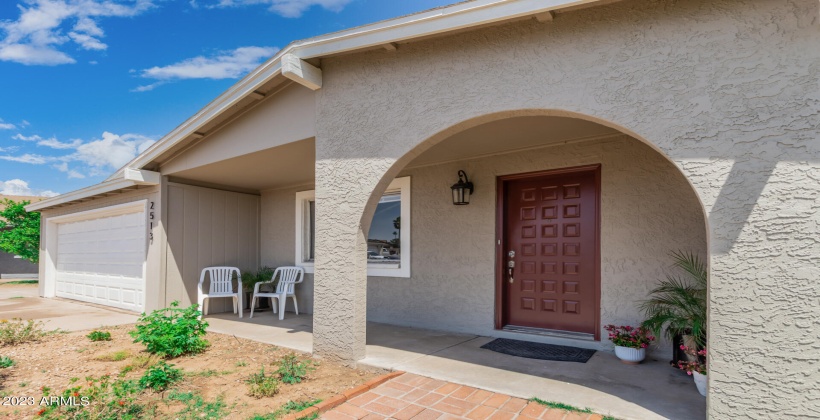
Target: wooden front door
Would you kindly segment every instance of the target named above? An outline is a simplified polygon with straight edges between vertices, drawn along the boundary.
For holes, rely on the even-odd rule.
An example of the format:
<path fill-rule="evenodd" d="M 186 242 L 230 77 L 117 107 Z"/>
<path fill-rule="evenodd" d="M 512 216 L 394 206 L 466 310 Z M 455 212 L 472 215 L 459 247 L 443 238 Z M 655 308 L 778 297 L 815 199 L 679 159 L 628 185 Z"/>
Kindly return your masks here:
<path fill-rule="evenodd" d="M 597 335 L 599 314 L 599 166 L 499 177 L 499 266 L 498 275 L 501 309 L 497 327 L 513 326 L 565 331 Z"/>

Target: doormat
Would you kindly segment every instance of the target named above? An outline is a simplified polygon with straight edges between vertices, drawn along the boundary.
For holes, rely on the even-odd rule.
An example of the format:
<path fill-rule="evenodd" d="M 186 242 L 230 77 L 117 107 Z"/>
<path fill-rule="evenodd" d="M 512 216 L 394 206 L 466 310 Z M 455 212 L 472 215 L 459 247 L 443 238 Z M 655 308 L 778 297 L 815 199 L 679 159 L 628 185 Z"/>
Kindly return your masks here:
<path fill-rule="evenodd" d="M 555 345 L 508 339 L 498 338 L 480 347 L 482 348 L 509 355 L 527 358 L 544 360 L 574 362 L 585 363 L 593 356 L 596 351 L 594 350 L 567 346 Z"/>

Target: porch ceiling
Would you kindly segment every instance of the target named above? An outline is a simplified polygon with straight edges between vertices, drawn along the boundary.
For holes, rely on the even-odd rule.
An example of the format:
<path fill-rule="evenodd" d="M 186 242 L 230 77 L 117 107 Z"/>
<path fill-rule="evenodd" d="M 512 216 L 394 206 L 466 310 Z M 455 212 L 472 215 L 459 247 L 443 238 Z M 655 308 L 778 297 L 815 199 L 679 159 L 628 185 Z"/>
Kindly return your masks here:
<path fill-rule="evenodd" d="M 497 154 L 567 142 L 588 140 L 615 135 L 621 132 L 592 122 L 579 119 L 563 117 L 528 116 L 511 118 L 487 123 L 465 130 L 450 137 L 421 154 L 408 164 L 408 168 L 442 163 Z"/>
<path fill-rule="evenodd" d="M 173 174 L 174 178 L 192 181 L 198 183 L 227 186 L 245 190 L 252 190 L 259 191 L 297 185 L 314 183 L 315 152 L 315 139 L 311 138 L 271 148 L 179 172 Z"/>

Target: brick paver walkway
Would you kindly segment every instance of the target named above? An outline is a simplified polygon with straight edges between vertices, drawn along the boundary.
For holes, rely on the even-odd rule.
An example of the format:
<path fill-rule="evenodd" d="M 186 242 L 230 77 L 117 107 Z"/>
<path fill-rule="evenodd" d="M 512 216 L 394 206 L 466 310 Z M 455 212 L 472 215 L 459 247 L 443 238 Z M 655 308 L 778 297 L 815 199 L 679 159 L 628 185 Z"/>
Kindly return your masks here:
<path fill-rule="evenodd" d="M 477 420 L 490 419 L 508 420 L 513 419 L 588 420 L 600 420 L 602 415 L 579 413 L 548 408 L 542 405 L 522 399 L 475 388 L 433 379 L 409 373 L 405 373 L 322 414 L 321 418 L 330 420 L 369 419 L 415 419 L 419 420 L 465 418 Z"/>

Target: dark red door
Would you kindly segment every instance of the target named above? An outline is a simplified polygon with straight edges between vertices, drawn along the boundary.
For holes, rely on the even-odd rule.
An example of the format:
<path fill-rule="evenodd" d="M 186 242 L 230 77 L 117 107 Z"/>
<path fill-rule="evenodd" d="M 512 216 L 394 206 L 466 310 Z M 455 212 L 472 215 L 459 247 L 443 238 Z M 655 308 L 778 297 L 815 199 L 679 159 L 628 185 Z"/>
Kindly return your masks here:
<path fill-rule="evenodd" d="M 501 283 L 504 325 L 596 334 L 599 301 L 598 278 L 598 168 L 587 168 L 580 171 L 569 170 L 553 174 L 541 174 L 500 181 L 503 194 Z"/>

